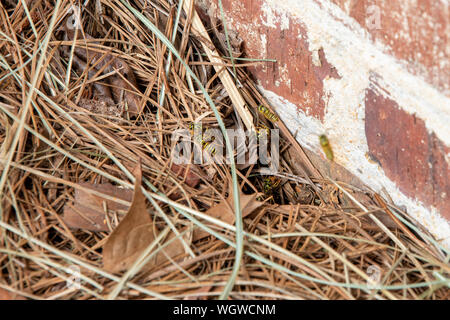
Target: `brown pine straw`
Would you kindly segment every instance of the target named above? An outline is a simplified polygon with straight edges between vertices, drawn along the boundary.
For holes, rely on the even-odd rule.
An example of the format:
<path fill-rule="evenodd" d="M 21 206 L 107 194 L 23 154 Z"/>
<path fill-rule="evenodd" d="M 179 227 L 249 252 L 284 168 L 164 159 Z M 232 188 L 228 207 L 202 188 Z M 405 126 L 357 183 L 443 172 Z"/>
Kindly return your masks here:
<path fill-rule="evenodd" d="M 0 257 L 0 290 L 29 299 L 107 299 L 116 289 L 118 299 L 215 299 L 220 296 L 230 276 L 235 259 L 235 225 L 208 218 L 204 213 L 229 196 L 231 178 L 229 166 L 221 164 L 188 165 L 181 174 L 172 170 L 172 133 L 178 129 L 188 129 L 190 124 L 200 117 L 204 128 L 218 128 L 217 120 L 199 88 L 179 61 L 172 56 L 169 72 L 165 73 L 169 51 L 159 38 L 119 1 L 89 1 L 81 16 L 83 31 L 95 39 L 64 41 L 58 29 L 66 21 L 69 5 L 78 3 L 62 1 L 56 11 L 56 1 L 3 1 L 0 7 L 0 142 L 0 165 L 5 173 L 1 186 Z M 255 127 L 261 123 L 281 130 L 279 172 L 303 178 L 303 182 L 282 178 L 278 188 L 268 189 L 257 165 L 238 168 L 238 180 L 243 194 L 258 193 L 258 201 L 266 201 L 259 208 L 244 218 L 244 254 L 239 273 L 229 297 L 233 299 L 449 299 L 449 253 L 403 211 L 373 192 L 322 176 L 281 122 L 271 123 L 256 111 L 260 103 L 270 109 L 244 68 L 252 64 L 265 63 L 272 66 L 274 62 L 234 59 L 239 91 L 252 114 Z M 95 184 L 110 183 L 132 189 L 133 183 L 125 170 L 132 171 L 139 158 L 142 164 L 144 187 L 177 230 L 200 228 L 214 234 L 188 243 L 189 252 L 146 271 L 133 270 L 133 276 L 118 287 L 123 273 L 110 274 L 102 269 L 102 247 L 110 233 L 70 228 L 62 217 L 65 206 L 71 204 L 80 182 Z M 229 56 L 218 44 L 210 21 L 203 21 L 213 42 L 200 37 L 192 25 L 192 16 L 182 12 L 174 44 L 179 54 L 199 78 L 218 109 L 227 128 L 237 127 L 238 123 L 231 99 L 203 49 L 203 44 L 218 51 L 221 56 Z M 112 75 L 89 63 L 83 71 L 74 66 L 67 72 L 77 48 L 87 48 L 100 54 L 119 58 L 129 66 L 136 77 L 137 87 L 126 87 L 137 97 L 142 111 L 138 114 L 129 113 L 124 99 L 115 102 L 124 112 L 105 104 L 94 87 L 111 86 L 108 81 Z M 177 7 L 164 0 L 128 2 L 170 39 L 175 22 Z M 67 268 L 77 266 L 81 272 L 80 288 L 74 289 L 66 286 L 72 275 Z M 149 203 L 148 210 L 161 230 L 169 227 L 156 208 Z M 125 212 L 119 211 L 107 217 L 110 228 L 116 227 Z M 231 71 L 232 60 L 221 57 L 219 68 Z M 374 289 L 371 278 L 378 270 L 380 286 Z M 197 184 L 187 181 L 195 171 L 201 181 Z M 165 85 L 165 103 L 159 106 L 161 87 Z M 38 51 L 46 45 L 45 53 Z"/>

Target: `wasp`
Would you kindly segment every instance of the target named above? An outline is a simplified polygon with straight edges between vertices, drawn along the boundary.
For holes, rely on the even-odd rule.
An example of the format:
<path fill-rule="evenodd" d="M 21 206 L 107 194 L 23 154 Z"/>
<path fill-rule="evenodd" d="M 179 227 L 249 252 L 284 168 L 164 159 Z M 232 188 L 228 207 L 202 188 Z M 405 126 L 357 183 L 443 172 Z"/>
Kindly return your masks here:
<path fill-rule="evenodd" d="M 322 149 L 326 156 L 328 160 L 333 161 L 334 157 L 332 149 L 329 142 L 328 138 L 324 134 L 319 136 L 320 146 L 321 144 Z"/>
<path fill-rule="evenodd" d="M 195 141 L 200 145 L 201 145 L 202 150 L 206 151 L 207 152 L 212 156 L 216 155 L 216 151 L 215 144 L 213 144 L 214 138 L 213 136 L 211 140 L 212 141 L 205 141 L 204 136 L 207 131 L 207 129 L 204 134 L 201 134 L 194 136 L 194 141 Z M 191 132 L 192 136 L 196 130 L 197 129 L 202 129 L 202 127 L 200 123 L 190 123 L 189 128 Z"/>
<path fill-rule="evenodd" d="M 201 141 L 202 149 L 207 152 L 211 155 L 214 156 L 216 153 L 216 149 L 213 144 L 210 143 L 212 142 L 205 142 L 205 140 L 203 140 Z"/>
<path fill-rule="evenodd" d="M 265 106 L 261 105 L 258 107 L 258 111 L 264 115 L 264 117 L 273 122 L 277 122 L 279 119 L 277 115 L 276 115 L 267 108 Z"/>
<path fill-rule="evenodd" d="M 189 129 L 191 132 L 192 134 L 195 130 L 196 129 L 200 129 L 201 131 L 202 127 L 202 124 L 200 123 L 193 123 L 195 122 L 189 124 Z"/>
<path fill-rule="evenodd" d="M 264 192 L 265 194 L 269 194 L 271 193 L 279 187 L 281 183 L 281 179 L 278 178 L 274 176 L 268 176 L 263 179 L 263 186 Z"/>
<path fill-rule="evenodd" d="M 265 132 L 267 137 L 268 137 L 270 133 L 270 129 L 265 125 L 263 123 L 259 123 L 261 124 L 256 127 L 256 133 L 258 138 L 260 138 L 264 133 Z"/>

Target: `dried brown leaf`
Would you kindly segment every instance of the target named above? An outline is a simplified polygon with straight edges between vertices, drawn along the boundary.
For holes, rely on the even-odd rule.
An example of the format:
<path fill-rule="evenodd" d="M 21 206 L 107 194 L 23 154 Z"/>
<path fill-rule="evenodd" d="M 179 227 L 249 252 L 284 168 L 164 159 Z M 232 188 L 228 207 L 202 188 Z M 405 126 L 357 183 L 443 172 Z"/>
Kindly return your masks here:
<path fill-rule="evenodd" d="M 235 220 L 233 197 L 229 196 L 226 200 L 222 200 L 218 205 L 212 207 L 205 212 L 205 214 L 228 223 L 233 224 Z M 242 213 L 242 217 L 244 218 L 249 215 L 265 203 L 257 200 L 256 199 L 259 195 L 255 193 L 250 195 L 242 194 L 240 196 L 240 202 Z M 196 229 L 193 236 L 193 240 L 196 241 L 205 237 L 209 235 L 209 233 L 201 229 Z"/>
<path fill-rule="evenodd" d="M 139 106 L 140 102 L 139 101 L 139 96 L 134 93 L 135 89 L 132 86 L 119 76 L 113 76 L 110 80 L 111 86 L 112 84 L 111 90 L 115 101 L 118 102 L 123 98 L 123 101 L 127 103 L 128 112 L 132 113 L 139 114 L 141 110 Z M 126 79 L 129 81 L 131 79 Z"/>
<path fill-rule="evenodd" d="M 199 183 L 201 181 L 200 176 L 193 172 L 192 167 L 190 167 L 186 174 L 186 170 L 185 166 L 179 165 L 172 163 L 171 168 L 171 169 L 178 177 L 182 178 L 186 177 L 185 179 L 185 183 L 191 187 L 195 188 Z"/>
<path fill-rule="evenodd" d="M 132 204 L 128 212 L 121 222 L 111 234 L 104 245 L 103 252 L 103 258 L 104 268 L 106 271 L 115 273 L 129 268 L 152 242 L 156 239 L 158 231 L 153 223 L 147 210 L 146 199 L 141 189 L 141 184 L 142 176 L 140 163 L 135 172 L 135 179 L 134 194 Z M 184 248 L 180 241 L 175 240 L 161 250 L 144 266 L 143 270 L 147 270 L 161 265 L 167 261 L 169 257 L 174 258 L 184 253 Z M 174 232 L 167 237 L 167 241 L 175 237 Z"/>
<path fill-rule="evenodd" d="M 126 211 L 128 207 L 119 203 L 93 194 L 83 189 L 77 189 L 75 191 L 75 201 L 71 204 L 66 204 L 64 208 L 64 214 L 63 219 L 69 228 L 88 230 L 96 232 L 103 231 L 109 231 L 105 215 L 108 214 L 104 211 L 105 206 L 108 211 Z M 84 182 L 79 184 L 85 188 L 103 193 L 115 198 L 131 202 L 132 196 L 132 191 L 127 189 L 120 188 L 109 183 L 101 184 L 93 184 Z"/>

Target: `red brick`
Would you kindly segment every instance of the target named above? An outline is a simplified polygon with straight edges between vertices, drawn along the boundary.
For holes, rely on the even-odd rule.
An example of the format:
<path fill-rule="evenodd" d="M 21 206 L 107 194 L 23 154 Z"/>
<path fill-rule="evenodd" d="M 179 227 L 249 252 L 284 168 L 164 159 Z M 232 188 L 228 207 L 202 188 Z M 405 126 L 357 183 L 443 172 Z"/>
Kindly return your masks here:
<path fill-rule="evenodd" d="M 421 76 L 429 83 L 450 97 L 450 48 L 448 44 L 450 40 L 450 11 L 448 2 L 424 0 L 410 1 L 362 0 L 329 0 L 337 5 L 351 17 L 355 19 L 371 36 L 373 41 L 380 42 L 388 47 L 387 53 L 392 55 L 404 62 L 410 73 Z M 371 29 L 366 27 L 367 8 L 373 5 L 380 7 L 380 22 L 381 29 Z"/>
<path fill-rule="evenodd" d="M 380 95 L 370 88 L 366 93 L 365 129 L 369 150 L 369 156 L 380 164 L 388 178 L 395 182 L 403 193 L 412 198 L 416 198 L 428 206 L 435 206 L 446 219 L 450 219 L 450 173 L 449 166 L 445 158 L 445 154 L 450 152 L 450 148 L 446 147 L 435 135 L 428 132 L 422 120 L 401 110 L 396 102 Z"/>

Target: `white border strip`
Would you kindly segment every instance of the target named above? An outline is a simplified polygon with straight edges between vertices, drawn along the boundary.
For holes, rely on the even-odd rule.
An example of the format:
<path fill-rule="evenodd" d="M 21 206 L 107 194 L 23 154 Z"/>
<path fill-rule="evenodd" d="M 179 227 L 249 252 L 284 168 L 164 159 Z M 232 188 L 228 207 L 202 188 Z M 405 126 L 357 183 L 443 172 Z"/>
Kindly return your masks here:
<path fill-rule="evenodd" d="M 306 26 L 310 52 L 314 52 L 322 48 L 329 63 L 335 67 L 346 86 L 351 86 L 353 90 L 348 90 L 349 94 L 355 96 L 361 95 L 361 90 L 366 88 L 369 75 L 373 73 L 380 76 L 378 83 L 382 89 L 379 93 L 397 102 L 400 108 L 410 114 L 414 114 L 425 122 L 426 127 L 448 146 L 450 146 L 450 99 L 421 78 L 408 72 L 400 61 L 383 52 L 388 52 L 388 48 L 379 43 L 373 44 L 368 34 L 354 19 L 350 17 L 337 6 L 328 1 L 320 0 L 282 0 L 265 0 L 262 9 L 266 21 L 270 21 L 274 24 L 283 23 L 286 15 Z M 349 101 L 354 102 L 354 97 L 349 97 Z M 335 106 L 328 104 L 330 108 Z"/>

